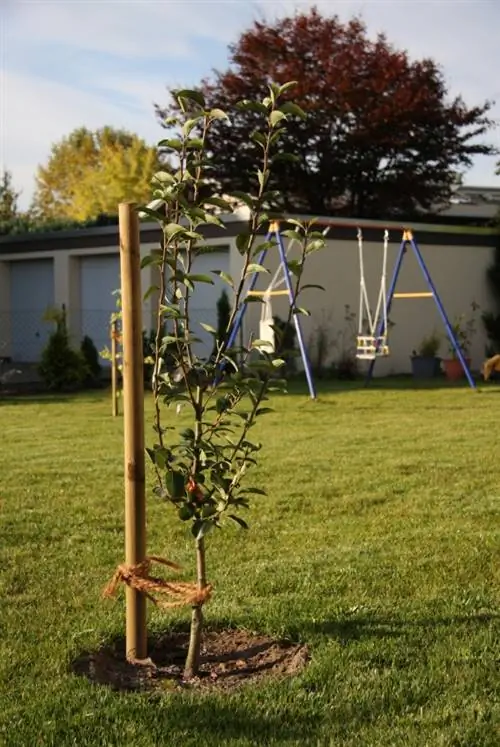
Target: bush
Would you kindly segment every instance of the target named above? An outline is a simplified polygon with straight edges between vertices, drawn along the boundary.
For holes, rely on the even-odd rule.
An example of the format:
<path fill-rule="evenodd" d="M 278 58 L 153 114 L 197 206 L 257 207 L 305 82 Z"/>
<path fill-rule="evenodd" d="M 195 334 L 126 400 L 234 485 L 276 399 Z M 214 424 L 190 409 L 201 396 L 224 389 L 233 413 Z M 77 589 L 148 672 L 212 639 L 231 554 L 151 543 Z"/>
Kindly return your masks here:
<path fill-rule="evenodd" d="M 99 354 L 97 349 L 92 340 L 89 336 L 84 336 L 80 348 L 80 352 L 87 369 L 87 373 L 85 381 L 86 384 L 91 385 L 95 384 L 100 380 L 101 368 L 99 361 Z"/>
<path fill-rule="evenodd" d="M 55 322 L 57 328 L 50 336 L 41 358 L 38 371 L 47 388 L 52 391 L 61 391 L 74 388 L 82 384 L 88 375 L 88 368 L 82 354 L 71 347 L 67 330 L 65 309 L 60 310 L 52 310 L 46 315 L 46 320 Z"/>

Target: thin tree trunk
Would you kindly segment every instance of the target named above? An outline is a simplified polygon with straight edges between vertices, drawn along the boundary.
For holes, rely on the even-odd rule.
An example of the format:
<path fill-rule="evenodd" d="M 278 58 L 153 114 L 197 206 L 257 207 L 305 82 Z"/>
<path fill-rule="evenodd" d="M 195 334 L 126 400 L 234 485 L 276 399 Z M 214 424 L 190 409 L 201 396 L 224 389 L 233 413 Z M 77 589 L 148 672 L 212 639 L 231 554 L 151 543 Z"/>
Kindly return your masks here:
<path fill-rule="evenodd" d="M 203 605 L 201 603 L 193 606 L 192 610 L 189 645 L 184 672 L 184 679 L 188 680 L 198 675 L 200 663 L 200 656 L 203 627 Z M 199 591 L 206 587 L 206 563 L 204 538 L 196 540 L 197 581 Z"/>

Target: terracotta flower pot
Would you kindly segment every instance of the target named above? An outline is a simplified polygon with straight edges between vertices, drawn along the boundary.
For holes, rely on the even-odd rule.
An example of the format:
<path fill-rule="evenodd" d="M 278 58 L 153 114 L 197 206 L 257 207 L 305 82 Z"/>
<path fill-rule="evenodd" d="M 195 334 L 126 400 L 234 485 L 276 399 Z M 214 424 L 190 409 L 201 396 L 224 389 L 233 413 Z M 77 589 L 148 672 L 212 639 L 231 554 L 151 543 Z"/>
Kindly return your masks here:
<path fill-rule="evenodd" d="M 443 359 L 443 365 L 445 373 L 447 379 L 454 381 L 458 380 L 464 377 L 465 375 L 461 362 L 458 358 L 454 358 L 450 359 Z M 470 367 L 471 359 L 466 357 L 465 359 L 468 367 Z"/>

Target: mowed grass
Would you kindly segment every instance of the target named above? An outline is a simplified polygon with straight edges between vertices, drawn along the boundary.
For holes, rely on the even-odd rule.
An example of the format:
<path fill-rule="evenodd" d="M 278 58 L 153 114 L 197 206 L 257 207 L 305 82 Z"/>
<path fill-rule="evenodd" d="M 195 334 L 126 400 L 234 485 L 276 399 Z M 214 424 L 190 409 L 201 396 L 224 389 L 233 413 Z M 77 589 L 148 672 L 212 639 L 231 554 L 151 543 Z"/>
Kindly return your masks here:
<path fill-rule="evenodd" d="M 124 630 L 123 594 L 116 602 L 101 600 L 101 590 L 123 558 L 123 419 L 112 419 L 108 394 L 0 402 L 0 564 L 1 572 L 0 645 L 1 683 L 0 744 L 14 747 L 88 745 L 122 747 L 257 745 L 486 747 L 500 744 L 499 495 L 498 387 L 486 388 L 480 394 L 456 387 L 417 390 L 376 386 L 367 390 L 348 387 L 321 392 L 319 401 L 311 403 L 303 390 L 274 400 L 275 414 L 265 416 L 254 432 L 265 444 L 251 482 L 268 490 L 268 498 L 258 498 L 248 514 L 249 533 L 231 525 L 208 540 L 208 573 L 216 593 L 206 609 L 208 625 L 231 625 L 309 643 L 312 663 L 297 678 L 246 687 L 232 694 L 120 694 L 90 683 L 70 672 L 73 657 Z M 192 539 L 169 507 L 148 496 L 148 550 L 182 563 L 186 578 L 193 578 Z M 163 630 L 187 618 L 188 610 L 167 613 L 149 608 L 150 630 Z"/>

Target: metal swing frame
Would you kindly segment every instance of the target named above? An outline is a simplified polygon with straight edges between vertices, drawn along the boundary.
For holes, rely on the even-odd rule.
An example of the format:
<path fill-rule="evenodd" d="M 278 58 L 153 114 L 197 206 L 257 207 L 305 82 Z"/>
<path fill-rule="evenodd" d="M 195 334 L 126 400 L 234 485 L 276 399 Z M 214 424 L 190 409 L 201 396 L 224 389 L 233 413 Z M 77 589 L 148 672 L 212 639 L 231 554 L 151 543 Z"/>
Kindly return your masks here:
<path fill-rule="evenodd" d="M 291 309 L 295 309 L 296 299 L 287 259 L 287 255 L 280 229 L 280 221 L 273 221 L 269 226 L 269 230 L 266 237 L 266 242 L 275 239 L 278 248 L 281 268 L 286 289 L 277 290 L 257 291 L 255 289 L 259 273 L 253 273 L 248 287 L 245 292 L 245 296 L 254 296 L 261 297 L 279 295 L 288 295 Z M 317 395 L 313 379 L 311 367 L 306 347 L 299 314 L 293 313 L 293 317 L 296 330 L 298 343 L 311 399 L 315 400 Z M 244 320 L 247 304 L 243 302 L 236 316 L 228 341 L 228 349 L 234 345 Z M 257 259 L 257 264 L 263 265 L 268 252 L 268 248 L 264 248 Z"/>
<path fill-rule="evenodd" d="M 434 298 L 439 313 L 450 341 L 460 362 L 470 387 L 476 391 L 476 385 L 464 355 L 431 276 L 417 242 L 411 230 L 407 229 L 404 231 L 396 260 L 386 301 L 384 318 L 379 322 L 376 337 L 384 337 L 387 331 L 387 321 L 394 299 L 411 299 Z M 428 286 L 429 290 L 420 292 L 395 292 L 396 286 L 403 260 L 409 246 L 412 249 Z M 365 384 L 369 384 L 372 378 L 376 360 L 375 356 L 371 361 L 367 372 Z"/>

